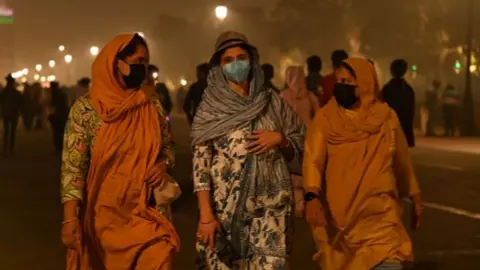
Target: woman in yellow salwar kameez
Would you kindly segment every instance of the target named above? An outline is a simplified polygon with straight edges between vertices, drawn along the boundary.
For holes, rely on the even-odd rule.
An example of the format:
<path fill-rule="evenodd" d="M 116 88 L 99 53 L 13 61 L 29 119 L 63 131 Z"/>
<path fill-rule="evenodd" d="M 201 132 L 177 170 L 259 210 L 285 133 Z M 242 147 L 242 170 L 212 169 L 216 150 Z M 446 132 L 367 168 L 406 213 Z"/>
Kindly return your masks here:
<path fill-rule="evenodd" d="M 305 147 L 304 166 L 304 184 L 306 191 L 306 218 L 312 228 L 318 251 L 314 258 L 324 270 L 340 270 L 403 269 L 403 264 L 413 260 L 412 243 L 401 221 L 402 209 L 402 198 L 410 197 L 413 203 L 415 227 L 419 225 L 419 219 L 422 211 L 419 188 L 408 152 L 408 146 L 395 113 L 384 103 L 378 100 L 378 84 L 374 66 L 371 61 L 360 58 L 349 58 L 344 62 L 343 67 L 336 72 L 337 82 L 334 93 L 334 98 L 325 107 L 318 111 L 309 129 Z"/>

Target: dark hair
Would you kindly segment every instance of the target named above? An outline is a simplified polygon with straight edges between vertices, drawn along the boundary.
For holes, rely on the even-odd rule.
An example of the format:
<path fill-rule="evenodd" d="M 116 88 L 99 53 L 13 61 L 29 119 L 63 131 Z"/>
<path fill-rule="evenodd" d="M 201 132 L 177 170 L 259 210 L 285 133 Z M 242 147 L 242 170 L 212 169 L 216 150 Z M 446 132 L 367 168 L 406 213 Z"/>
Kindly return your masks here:
<path fill-rule="evenodd" d="M 78 81 L 78 85 L 83 86 L 89 86 L 91 81 L 88 77 L 84 77 L 82 78 Z"/>
<path fill-rule="evenodd" d="M 158 72 L 159 70 L 160 69 L 156 66 L 151 64 L 148 66 L 148 73 Z"/>
<path fill-rule="evenodd" d="M 402 78 L 406 73 L 408 69 L 408 63 L 403 59 L 396 59 L 391 63 L 390 70 L 393 77 L 398 78 Z"/>
<path fill-rule="evenodd" d="M 210 67 L 211 66 L 207 63 L 202 63 L 198 65 L 197 66 L 196 68 L 197 72 L 202 72 L 208 74 Z"/>
<path fill-rule="evenodd" d="M 261 66 L 264 73 L 264 76 L 266 80 L 270 80 L 273 79 L 274 75 L 274 66 L 272 64 L 266 63 Z"/>
<path fill-rule="evenodd" d="M 125 48 L 120 51 L 117 55 L 118 58 L 124 60 L 128 57 L 133 55 L 136 51 L 138 46 L 142 45 L 143 46 L 148 49 L 147 43 L 146 42 L 140 35 L 136 34 L 135 34 L 131 41 L 128 44 Z"/>
<path fill-rule="evenodd" d="M 334 68 L 338 68 L 341 67 L 344 60 L 348 59 L 349 57 L 348 53 L 344 50 L 336 50 L 332 53 L 331 58 L 332 64 Z"/>
<path fill-rule="evenodd" d="M 322 61 L 320 57 L 316 55 L 312 55 L 307 59 L 307 63 L 308 71 L 313 72 L 320 72 L 322 68 Z"/>

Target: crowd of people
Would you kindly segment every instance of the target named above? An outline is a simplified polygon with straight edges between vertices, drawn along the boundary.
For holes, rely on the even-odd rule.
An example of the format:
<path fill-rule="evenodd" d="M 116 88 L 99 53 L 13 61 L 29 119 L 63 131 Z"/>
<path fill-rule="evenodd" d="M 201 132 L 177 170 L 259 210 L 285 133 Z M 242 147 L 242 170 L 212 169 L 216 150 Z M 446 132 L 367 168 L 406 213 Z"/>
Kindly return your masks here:
<path fill-rule="evenodd" d="M 349 56 L 345 50 L 335 50 L 331 56 L 332 74 L 321 76 L 322 62 L 318 56 L 308 57 L 306 75 L 303 66 L 287 67 L 284 87 L 278 89 L 272 81 L 275 73 L 272 64 L 261 64 L 259 51 L 243 34 L 230 31 L 219 36 L 209 63 L 197 65 L 197 82 L 177 96 L 176 106 L 185 113 L 191 128 L 194 190 L 198 200 L 199 216 L 196 247 L 199 255 L 196 261 L 198 269 L 286 269 L 290 252 L 293 218 L 304 218 L 310 226 L 318 251 L 314 256 L 322 270 L 352 269 L 359 270 L 403 269 L 403 265 L 413 260 L 412 243 L 402 222 L 402 197 L 412 200 L 413 228 L 419 228 L 422 212 L 420 191 L 407 148 L 415 146 L 413 128 L 415 108 L 414 90 L 403 78 L 409 66 L 404 60 L 395 60 L 391 65 L 392 80 L 381 90 L 373 60 Z M 92 79 L 83 78 L 75 88 L 66 91 L 55 81 L 45 90 L 39 84 L 25 85 L 23 94 L 17 91 L 15 81 L 10 75 L 0 97 L 4 127 L 4 151 L 12 154 L 16 127 L 21 113 L 26 130 L 43 128 L 47 121 L 51 123 L 55 149 L 62 156 L 61 189 L 63 209 L 62 242 L 68 247 L 67 269 L 172 269 L 174 255 L 180 248 L 180 239 L 173 224 L 170 205 L 181 193 L 170 173 L 175 164 L 175 145 L 170 129 L 169 118 L 174 104 L 165 84 L 156 82 L 153 74 L 158 74 L 158 68 L 150 63 L 148 45 L 139 34 L 118 35 L 102 49 L 92 65 Z M 442 95 L 448 135 L 455 134 L 451 116 L 458 96 L 451 86 Z M 437 105 L 439 85 L 436 83 L 426 107 Z"/>

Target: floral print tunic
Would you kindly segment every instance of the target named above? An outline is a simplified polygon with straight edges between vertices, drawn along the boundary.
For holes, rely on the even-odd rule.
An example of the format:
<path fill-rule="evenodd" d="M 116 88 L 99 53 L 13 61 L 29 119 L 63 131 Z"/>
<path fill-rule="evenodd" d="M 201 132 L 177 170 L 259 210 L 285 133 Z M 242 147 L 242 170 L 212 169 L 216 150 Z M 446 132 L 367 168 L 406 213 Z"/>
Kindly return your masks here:
<path fill-rule="evenodd" d="M 84 196 L 84 188 L 90 164 L 90 154 L 93 148 L 95 137 L 99 129 L 103 124 L 103 122 L 96 113 L 93 108 L 88 94 L 77 99 L 71 108 L 65 131 L 61 173 L 61 199 L 63 203 L 70 200 L 83 200 Z M 158 114 L 161 120 L 162 148 L 160 155 L 161 160 L 168 160 L 172 167 L 175 161 L 174 143 L 166 117 L 166 115 L 158 99 L 152 97 L 152 102 L 154 102 L 158 109 Z"/>
<path fill-rule="evenodd" d="M 222 227 L 223 235 L 217 236 L 216 247 L 213 252 L 201 243 L 197 243 L 197 249 L 200 254 L 197 264 L 198 269 L 212 269 L 216 270 L 237 269 L 253 269 L 283 269 L 287 254 L 287 230 L 290 229 L 289 216 L 290 209 L 285 209 L 285 213 L 265 213 L 253 219 L 248 242 L 254 253 L 252 259 L 247 262 L 232 262 L 231 251 L 227 246 L 231 238 L 231 228 L 232 220 L 237 203 L 246 160 L 248 152 L 246 146 L 248 142 L 246 138 L 250 133 L 250 129 L 246 128 L 234 131 L 227 135 L 203 144 L 195 145 L 193 158 L 194 168 L 194 191 L 212 191 L 212 198 L 214 214 Z"/>

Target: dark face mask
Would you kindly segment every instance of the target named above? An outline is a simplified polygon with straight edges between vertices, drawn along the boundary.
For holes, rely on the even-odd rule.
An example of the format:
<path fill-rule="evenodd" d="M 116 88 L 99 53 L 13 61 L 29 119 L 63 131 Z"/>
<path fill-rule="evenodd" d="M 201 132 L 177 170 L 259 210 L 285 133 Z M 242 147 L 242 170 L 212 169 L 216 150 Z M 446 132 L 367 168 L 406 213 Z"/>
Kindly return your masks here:
<path fill-rule="evenodd" d="M 123 78 L 125 82 L 127 90 L 128 89 L 132 89 L 139 88 L 144 80 L 145 80 L 146 74 L 146 66 L 143 64 L 130 64 L 130 74 L 128 75 L 124 75 Z"/>
<path fill-rule="evenodd" d="M 338 104 L 343 107 L 347 109 L 351 107 L 356 103 L 358 99 L 355 94 L 355 92 L 356 86 L 347 84 L 337 83 L 334 89 L 333 94 Z"/>

